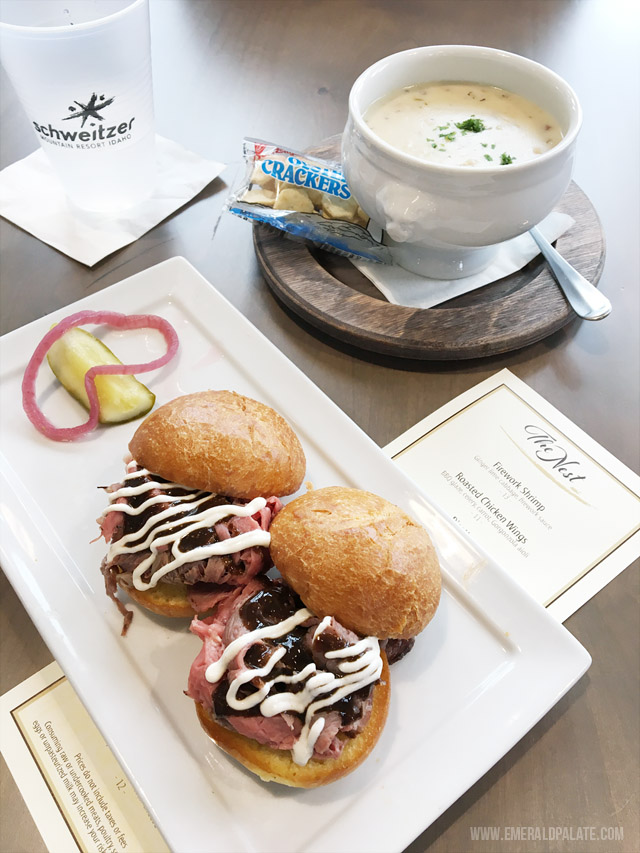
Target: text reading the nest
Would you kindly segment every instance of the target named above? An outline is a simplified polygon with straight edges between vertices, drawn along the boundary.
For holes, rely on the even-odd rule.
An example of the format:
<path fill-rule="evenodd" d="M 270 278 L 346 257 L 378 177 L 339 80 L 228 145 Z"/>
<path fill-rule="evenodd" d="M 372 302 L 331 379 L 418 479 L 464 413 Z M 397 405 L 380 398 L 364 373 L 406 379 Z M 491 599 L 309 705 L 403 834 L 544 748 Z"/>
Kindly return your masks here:
<path fill-rule="evenodd" d="M 557 439 L 548 432 L 536 425 L 525 425 L 524 430 L 527 435 L 527 441 L 531 441 L 536 448 L 535 455 L 536 459 L 551 466 L 552 470 L 570 482 L 573 482 L 586 479 L 586 475 L 579 473 L 580 462 L 576 460 L 570 460 L 567 451 L 559 444 Z"/>

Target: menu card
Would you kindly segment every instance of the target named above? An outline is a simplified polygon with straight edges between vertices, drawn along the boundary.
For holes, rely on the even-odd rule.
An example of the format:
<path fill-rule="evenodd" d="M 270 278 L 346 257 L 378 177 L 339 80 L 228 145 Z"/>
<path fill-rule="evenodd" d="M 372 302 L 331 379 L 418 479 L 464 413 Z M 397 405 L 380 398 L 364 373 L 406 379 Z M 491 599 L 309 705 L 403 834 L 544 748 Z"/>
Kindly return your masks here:
<path fill-rule="evenodd" d="M 640 479 L 507 369 L 502 371 L 466 392 L 408 430 L 385 448 L 394 461 L 422 488 L 432 502 L 455 521 L 491 558 L 562 622 L 640 555 Z"/>
<path fill-rule="evenodd" d="M 132 785 L 58 665 L 54 662 L 0 698 L 0 744 L 2 753 L 49 851 L 79 850 L 83 853 L 112 853 L 119 851 L 134 853 L 169 853 L 169 849 L 154 824 Z"/>

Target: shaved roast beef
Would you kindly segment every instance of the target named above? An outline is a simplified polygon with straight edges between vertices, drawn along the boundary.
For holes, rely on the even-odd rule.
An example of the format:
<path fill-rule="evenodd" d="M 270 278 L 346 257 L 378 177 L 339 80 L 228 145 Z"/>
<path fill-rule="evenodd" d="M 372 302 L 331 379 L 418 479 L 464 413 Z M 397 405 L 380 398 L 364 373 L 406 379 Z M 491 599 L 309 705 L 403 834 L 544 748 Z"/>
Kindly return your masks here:
<path fill-rule="evenodd" d="M 257 575 L 269 569 L 272 564 L 268 548 L 259 546 L 242 549 L 227 555 L 214 555 L 207 558 L 189 561 L 162 576 L 162 583 L 187 585 L 189 602 L 197 613 L 204 613 L 216 604 L 219 589 L 227 591 L 229 587 L 243 587 Z M 130 536 L 150 522 L 151 528 L 162 522 L 153 522 L 154 516 L 173 506 L 185 507 L 183 526 L 189 522 L 192 504 L 181 500 L 192 491 L 169 483 L 159 476 L 147 473 L 132 461 L 128 465 L 127 481 L 111 485 L 104 490 L 112 495 L 125 487 L 144 485 L 150 486 L 140 495 L 135 494 L 117 497 L 114 505 L 127 504 L 135 509 L 151 498 L 164 498 L 135 515 L 112 508 L 98 520 L 102 535 L 107 543 L 117 543 L 125 535 Z M 197 547 L 231 539 L 257 529 L 268 530 L 273 518 L 282 507 L 281 501 L 274 496 L 266 500 L 266 506 L 248 517 L 229 516 L 216 523 L 210 528 L 198 529 L 197 534 Z M 132 548 L 119 552 L 111 559 L 105 557 L 101 567 L 105 580 L 105 590 L 126 616 L 125 632 L 131 618 L 130 614 L 118 600 L 116 594 L 118 578 L 125 585 L 133 585 L 133 571 L 152 554 L 151 549 L 135 550 L 136 537 L 128 541 Z M 173 558 L 168 545 L 159 545 L 153 562 L 142 575 L 143 582 L 148 583 L 156 572 L 166 566 Z M 244 506 L 247 501 L 200 492 L 194 496 L 206 499 L 205 507 L 226 504 Z M 158 483 L 162 488 L 153 487 Z"/>
<path fill-rule="evenodd" d="M 325 658 L 325 651 L 343 648 L 362 639 L 332 619 L 324 623 L 322 632 L 316 631 L 321 620 L 312 616 L 284 637 L 261 639 L 242 648 L 229 665 L 224 676 L 214 684 L 207 681 L 205 673 L 209 665 L 219 659 L 228 645 L 248 632 L 284 621 L 303 606 L 297 595 L 281 580 L 273 581 L 263 576 L 253 580 L 240 591 L 221 600 L 212 616 L 192 621 L 191 630 L 202 639 L 203 645 L 190 670 L 187 695 L 204 706 L 221 724 L 274 749 L 291 750 L 302 730 L 304 715 L 288 712 L 264 718 L 258 704 L 240 711 L 228 705 L 226 695 L 231 681 L 241 674 L 262 668 L 277 648 L 285 648 L 285 654 L 274 666 L 269 676 L 290 675 L 301 670 L 310 663 L 315 663 L 318 670 L 331 670 L 337 673 L 337 661 Z M 342 751 L 346 737 L 353 737 L 365 727 L 371 714 L 373 684 L 319 710 L 317 716 L 324 719 L 323 729 L 315 744 L 313 758 L 320 759 L 337 757 Z M 264 679 L 258 674 L 238 690 L 238 698 L 243 698 L 263 686 Z M 281 689 L 293 692 L 301 688 L 301 684 L 273 684 L 272 691 Z"/>
<path fill-rule="evenodd" d="M 299 718 L 291 714 L 280 714 L 275 717 L 267 718 L 260 715 L 248 716 L 236 715 L 226 719 L 227 724 L 241 734 L 269 747 L 276 749 L 289 750 L 293 748 L 302 728 L 302 723 Z"/>
<path fill-rule="evenodd" d="M 411 650 L 415 643 L 415 637 L 407 639 L 390 639 L 380 644 L 385 651 L 389 665 L 397 662 L 407 655 Z"/>

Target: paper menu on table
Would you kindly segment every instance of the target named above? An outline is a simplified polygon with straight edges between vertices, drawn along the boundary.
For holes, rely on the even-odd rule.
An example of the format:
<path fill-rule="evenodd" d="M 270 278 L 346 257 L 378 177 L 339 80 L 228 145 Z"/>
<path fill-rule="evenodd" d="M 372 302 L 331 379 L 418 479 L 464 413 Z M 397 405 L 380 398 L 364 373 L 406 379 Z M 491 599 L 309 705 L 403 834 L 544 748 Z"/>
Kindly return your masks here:
<path fill-rule="evenodd" d="M 120 850 L 129 853 L 170 853 L 168 848 L 118 761 L 106 743 L 58 664 L 54 662 L 0 698 L 0 744 L 3 755 L 47 848 L 54 853 L 79 850 L 83 853 L 113 853 Z M 106 695 L 104 701 L 114 701 Z"/>
<path fill-rule="evenodd" d="M 412 479 L 523 587 L 562 622 L 640 555 L 640 479 L 512 373 L 504 369 L 449 403 L 391 442 L 385 449 Z"/>

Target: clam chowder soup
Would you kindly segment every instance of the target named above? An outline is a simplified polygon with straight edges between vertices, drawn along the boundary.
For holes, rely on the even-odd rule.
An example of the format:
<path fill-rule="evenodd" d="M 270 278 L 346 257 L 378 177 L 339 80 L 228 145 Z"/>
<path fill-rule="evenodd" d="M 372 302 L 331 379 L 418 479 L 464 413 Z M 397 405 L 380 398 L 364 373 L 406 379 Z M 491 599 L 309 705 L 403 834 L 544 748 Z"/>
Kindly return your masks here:
<path fill-rule="evenodd" d="M 555 118 L 532 102 L 514 93 L 491 85 L 457 83 L 423 83 L 405 87 L 395 91 L 373 103 L 366 112 L 365 121 L 372 131 L 391 146 L 425 161 L 452 166 L 482 167 L 503 166 L 530 160 L 554 147 L 563 138 L 560 126 Z"/>

